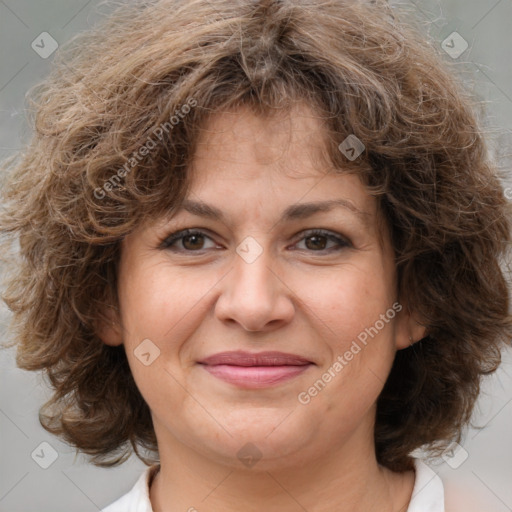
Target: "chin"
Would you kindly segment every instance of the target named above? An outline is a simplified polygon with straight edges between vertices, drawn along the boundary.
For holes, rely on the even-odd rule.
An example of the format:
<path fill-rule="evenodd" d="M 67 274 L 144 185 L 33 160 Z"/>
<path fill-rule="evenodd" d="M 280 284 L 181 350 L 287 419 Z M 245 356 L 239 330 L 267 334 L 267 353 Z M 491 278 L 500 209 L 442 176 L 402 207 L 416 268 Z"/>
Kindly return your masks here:
<path fill-rule="evenodd" d="M 305 459 L 314 458 L 317 451 L 313 442 L 313 438 L 318 425 L 298 424 L 294 413 L 289 410 L 279 411 L 279 415 L 274 408 L 273 416 L 258 409 L 252 415 L 246 412 L 232 415 L 229 422 L 226 418 L 223 423 L 229 431 L 228 435 L 220 426 L 214 433 L 209 424 L 206 432 L 193 432 L 193 440 L 188 432 L 188 439 L 197 451 L 208 458 L 218 463 L 237 470 L 265 471 L 283 469 L 294 466 L 301 465 Z"/>

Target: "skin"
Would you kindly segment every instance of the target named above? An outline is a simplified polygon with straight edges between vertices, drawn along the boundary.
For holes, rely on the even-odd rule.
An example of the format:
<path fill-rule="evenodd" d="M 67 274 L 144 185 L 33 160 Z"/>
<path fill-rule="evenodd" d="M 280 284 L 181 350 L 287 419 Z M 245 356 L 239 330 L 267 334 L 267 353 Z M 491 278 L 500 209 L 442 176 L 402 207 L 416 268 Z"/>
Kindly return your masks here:
<path fill-rule="evenodd" d="M 298 401 L 298 394 L 310 388 L 360 334 L 398 301 L 393 253 L 388 232 L 383 233 L 376 202 L 356 176 L 324 167 L 318 152 L 323 143 L 322 125 L 305 104 L 285 116 L 262 119 L 246 108 L 213 116 L 202 134 L 192 168 L 190 199 L 204 201 L 222 210 L 226 221 L 205 218 L 183 211 L 142 226 L 123 239 L 119 269 L 119 315 L 99 333 L 108 345 L 124 344 L 133 376 L 151 410 L 162 466 L 151 487 L 150 496 L 154 512 L 187 510 L 246 511 L 406 511 L 413 490 L 414 472 L 394 473 L 376 463 L 373 435 L 376 401 L 389 372 L 396 352 L 424 336 L 424 330 L 405 307 L 305 406 Z M 299 376 L 278 385 L 262 389 L 242 389 L 211 376 L 197 361 L 225 350 L 276 350 L 300 355 L 315 363 Z M 299 203 L 344 198 L 365 214 L 361 218 L 348 208 L 337 208 L 302 219 L 278 222 L 284 208 Z M 201 229 L 205 238 L 177 240 L 173 250 L 158 246 L 172 232 L 188 228 Z M 161 354 L 147 367 L 133 353 L 143 339 L 151 339 Z M 247 236 L 254 237 L 263 252 L 250 264 L 235 251 Z M 248 442 L 257 447 L 262 457 L 250 468 L 243 464 L 236 453 Z M 314 239 L 303 231 L 322 228 L 350 242 L 340 246 L 326 238 Z"/>

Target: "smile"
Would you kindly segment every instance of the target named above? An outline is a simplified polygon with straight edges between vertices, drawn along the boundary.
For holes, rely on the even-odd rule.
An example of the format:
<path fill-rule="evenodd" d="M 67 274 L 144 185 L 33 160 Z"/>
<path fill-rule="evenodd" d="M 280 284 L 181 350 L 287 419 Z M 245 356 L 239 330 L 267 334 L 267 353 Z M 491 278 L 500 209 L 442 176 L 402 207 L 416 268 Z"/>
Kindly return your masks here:
<path fill-rule="evenodd" d="M 268 352 L 252 353 L 240 351 L 218 353 L 199 362 L 203 368 L 216 378 L 243 388 L 262 388 L 272 386 L 289 380 L 303 373 L 315 364 L 301 356 L 279 352 Z"/>

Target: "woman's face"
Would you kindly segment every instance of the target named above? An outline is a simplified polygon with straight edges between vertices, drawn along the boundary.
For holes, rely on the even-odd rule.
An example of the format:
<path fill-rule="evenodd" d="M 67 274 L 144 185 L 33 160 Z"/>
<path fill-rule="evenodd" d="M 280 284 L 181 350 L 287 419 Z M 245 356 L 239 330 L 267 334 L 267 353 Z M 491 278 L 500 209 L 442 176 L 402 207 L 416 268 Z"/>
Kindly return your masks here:
<path fill-rule="evenodd" d="M 204 130 L 195 157 L 188 205 L 173 216 L 139 228 L 123 240 L 119 270 L 120 326 L 102 330 L 103 341 L 112 345 L 123 343 L 136 384 L 151 410 L 161 454 L 165 446 L 182 446 L 218 462 L 234 465 L 258 463 L 262 469 L 299 463 L 352 447 L 358 450 L 373 449 L 373 425 L 376 400 L 391 368 L 396 351 L 422 335 L 397 298 L 393 251 L 387 234 L 378 221 L 376 203 L 356 176 L 337 173 L 320 165 L 321 124 L 305 106 L 292 112 L 290 118 L 263 119 L 244 109 L 216 115 Z M 184 229 L 192 232 L 172 241 L 169 236 Z"/>

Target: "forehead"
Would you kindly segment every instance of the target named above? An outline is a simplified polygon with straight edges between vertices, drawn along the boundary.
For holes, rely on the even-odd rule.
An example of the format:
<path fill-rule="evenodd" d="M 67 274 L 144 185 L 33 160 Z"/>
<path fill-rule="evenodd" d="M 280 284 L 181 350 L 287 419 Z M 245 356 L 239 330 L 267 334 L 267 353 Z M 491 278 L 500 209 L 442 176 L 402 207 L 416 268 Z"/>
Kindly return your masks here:
<path fill-rule="evenodd" d="M 214 161 L 219 168 L 229 164 L 243 168 L 246 176 L 251 174 L 247 164 L 249 161 L 254 175 L 260 175 L 263 166 L 284 172 L 291 177 L 320 177 L 333 168 L 326 150 L 326 130 L 322 118 L 308 105 L 301 103 L 290 109 L 264 115 L 256 115 L 250 107 L 244 106 L 232 110 L 219 112 L 212 115 L 201 128 L 193 161 L 193 177 L 200 178 L 211 168 Z"/>
<path fill-rule="evenodd" d="M 355 214 L 364 227 L 370 230 L 375 229 L 376 201 L 367 191 L 351 165 L 351 173 L 345 169 L 335 168 L 329 156 L 326 143 L 327 130 L 321 117 L 309 106 L 302 104 L 288 111 L 267 116 L 257 115 L 248 107 L 215 113 L 202 125 L 195 152 L 190 168 L 190 188 L 184 202 L 175 206 L 174 212 L 184 211 L 224 222 L 240 213 L 240 205 L 258 217 L 263 210 L 272 218 L 290 221 L 308 217 L 317 212 L 332 211 L 341 206 L 349 213 Z"/>
<path fill-rule="evenodd" d="M 280 111 L 273 115 L 259 115 L 249 107 L 239 107 L 213 113 L 201 123 L 194 145 L 194 152 L 187 171 L 187 191 L 183 199 L 171 205 L 154 219 L 147 219 L 149 224 L 164 225 L 171 219 L 188 215 L 209 219 L 233 227 L 250 225 L 258 229 L 306 220 L 318 213 L 329 212 L 321 218 L 339 221 L 363 230 L 370 236 L 378 239 L 381 246 L 387 245 L 388 227 L 375 197 L 369 193 L 358 172 L 359 162 L 336 165 L 329 153 L 328 136 L 335 137 L 325 124 L 324 118 L 308 105 L 303 104 L 286 111 Z"/>

